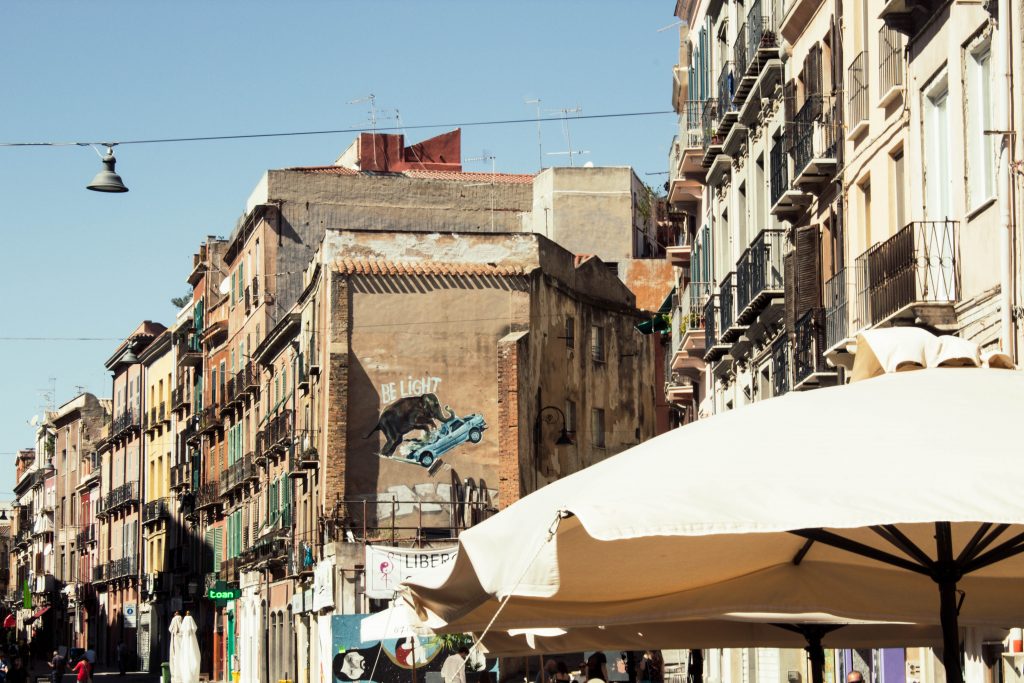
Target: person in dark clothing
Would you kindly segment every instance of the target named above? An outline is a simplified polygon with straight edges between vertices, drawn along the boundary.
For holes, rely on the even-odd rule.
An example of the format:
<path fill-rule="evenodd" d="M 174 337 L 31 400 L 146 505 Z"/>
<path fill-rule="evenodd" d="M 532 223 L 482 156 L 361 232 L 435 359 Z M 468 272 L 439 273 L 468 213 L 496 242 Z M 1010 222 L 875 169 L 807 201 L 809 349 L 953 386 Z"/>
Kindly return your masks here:
<path fill-rule="evenodd" d="M 607 664 L 607 658 L 603 651 L 595 651 L 587 660 L 587 680 L 591 680 L 598 679 L 607 683 L 608 679 Z"/>
<path fill-rule="evenodd" d="M 57 650 L 53 651 L 51 659 L 48 663 L 50 670 L 50 677 L 51 683 L 61 683 L 61 682 L 66 671 L 67 661 Z"/>

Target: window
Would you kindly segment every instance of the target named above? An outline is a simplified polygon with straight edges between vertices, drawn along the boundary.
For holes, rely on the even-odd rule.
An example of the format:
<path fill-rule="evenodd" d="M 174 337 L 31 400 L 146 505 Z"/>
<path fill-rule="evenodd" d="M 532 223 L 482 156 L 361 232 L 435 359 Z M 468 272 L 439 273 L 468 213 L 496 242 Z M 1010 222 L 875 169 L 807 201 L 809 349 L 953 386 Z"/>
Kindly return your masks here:
<path fill-rule="evenodd" d="M 567 349 L 574 349 L 575 343 L 575 321 L 573 317 L 570 316 L 565 319 L 565 332 L 564 336 Z"/>
<path fill-rule="evenodd" d="M 986 135 L 984 131 L 992 129 L 992 114 L 993 106 L 991 90 L 992 86 L 991 51 L 990 39 L 986 37 L 971 49 L 966 58 L 967 124 L 967 152 L 968 206 L 973 210 L 994 196 L 994 180 L 995 136 Z"/>
<path fill-rule="evenodd" d="M 603 327 L 594 324 L 591 329 L 591 350 L 593 361 L 604 362 L 605 358 L 605 346 L 604 331 Z"/>
<path fill-rule="evenodd" d="M 950 131 L 949 127 L 948 102 L 949 96 L 947 79 L 944 75 L 929 87 L 924 98 L 924 165 L 926 189 L 925 194 L 925 214 L 927 220 L 941 220 L 949 217 L 951 210 L 949 199 L 952 192 L 952 175 L 950 171 L 949 148 Z"/>
<path fill-rule="evenodd" d="M 591 416 L 591 442 L 594 447 L 605 448 L 605 417 L 603 409 L 593 408 Z"/>
<path fill-rule="evenodd" d="M 893 218 L 894 224 L 890 226 L 893 234 L 906 225 L 905 196 L 905 170 L 904 153 L 902 147 L 890 154 L 891 177 L 890 182 L 890 205 L 893 210 L 889 213 Z"/>
<path fill-rule="evenodd" d="M 572 436 L 577 430 L 577 422 L 576 403 L 571 400 L 567 400 L 565 406 L 565 430 Z"/>

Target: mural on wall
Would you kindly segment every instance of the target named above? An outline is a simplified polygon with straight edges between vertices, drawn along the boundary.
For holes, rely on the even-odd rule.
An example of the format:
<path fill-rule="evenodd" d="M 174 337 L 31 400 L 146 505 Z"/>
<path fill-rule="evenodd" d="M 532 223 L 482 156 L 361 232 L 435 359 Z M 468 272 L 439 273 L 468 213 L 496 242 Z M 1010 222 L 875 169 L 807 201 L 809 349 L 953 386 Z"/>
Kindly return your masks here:
<path fill-rule="evenodd" d="M 416 672 L 431 671 L 439 672 L 443 663 L 445 648 L 437 636 L 425 637 L 412 636 L 400 639 L 376 641 L 361 641 L 361 624 L 365 615 L 334 615 L 331 619 L 332 645 L 332 673 L 335 681 L 373 681 L 377 683 L 406 683 L 409 679 L 409 672 L 415 663 Z"/>
<path fill-rule="evenodd" d="M 479 443 L 487 426 L 483 416 L 477 412 L 460 417 L 446 404 L 443 409 L 435 393 L 424 393 L 419 395 L 399 398 L 382 410 L 377 423 L 365 438 L 369 438 L 379 431 L 384 435 L 385 442 L 379 454 L 381 457 L 429 468 L 443 456 L 464 443 Z M 420 430 L 423 434 L 418 438 L 405 439 L 405 435 L 415 430 Z M 395 389 L 392 384 L 382 386 L 382 402 L 386 402 L 383 387 L 390 387 L 391 397 Z M 438 378 L 428 378 L 440 383 Z"/>

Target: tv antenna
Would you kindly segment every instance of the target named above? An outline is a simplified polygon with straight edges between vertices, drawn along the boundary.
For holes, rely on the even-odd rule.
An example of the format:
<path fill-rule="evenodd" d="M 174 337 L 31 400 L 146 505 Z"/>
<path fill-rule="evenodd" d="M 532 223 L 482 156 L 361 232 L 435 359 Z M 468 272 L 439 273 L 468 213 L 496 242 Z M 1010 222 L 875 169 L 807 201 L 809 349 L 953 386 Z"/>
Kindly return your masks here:
<path fill-rule="evenodd" d="M 473 184 L 470 186 L 477 186 L 487 184 L 491 185 L 491 231 L 493 232 L 495 228 L 495 199 L 496 161 L 496 156 L 486 150 L 483 149 L 480 156 L 463 159 L 461 163 L 465 164 L 471 162 L 481 162 L 490 161 L 492 168 L 491 178 L 489 183 L 479 183 Z"/>
<path fill-rule="evenodd" d="M 524 104 L 532 104 L 536 105 L 537 134 L 539 171 L 544 169 L 543 160 L 542 137 L 541 120 L 541 98 L 533 98 L 531 99 L 524 99 Z"/>
<path fill-rule="evenodd" d="M 56 380 L 55 376 L 48 378 L 50 384 L 49 388 L 36 390 L 41 402 L 38 407 L 43 416 L 43 420 L 47 419 L 47 414 L 55 410 Z"/>
<path fill-rule="evenodd" d="M 569 114 L 578 114 L 582 112 L 582 107 L 578 104 L 577 107 L 548 110 L 549 113 L 561 114 L 563 130 L 567 145 L 567 150 L 560 152 L 550 152 L 546 155 L 553 156 L 569 156 L 569 166 L 574 166 L 573 157 L 590 153 L 589 150 L 574 150 L 572 147 L 571 136 L 569 124 Z"/>
<path fill-rule="evenodd" d="M 367 96 L 358 98 L 347 101 L 349 105 L 365 103 L 369 102 L 369 119 L 371 126 L 371 130 L 375 133 L 377 122 L 377 111 L 375 103 L 375 95 L 371 93 Z"/>

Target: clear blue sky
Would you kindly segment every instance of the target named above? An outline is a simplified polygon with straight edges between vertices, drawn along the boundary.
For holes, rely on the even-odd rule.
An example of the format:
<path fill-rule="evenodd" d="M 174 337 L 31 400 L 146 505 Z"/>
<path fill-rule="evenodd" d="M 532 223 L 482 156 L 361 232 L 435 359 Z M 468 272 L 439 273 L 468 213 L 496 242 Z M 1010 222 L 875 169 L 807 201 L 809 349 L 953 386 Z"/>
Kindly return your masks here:
<path fill-rule="evenodd" d="M 9 0 L 0 6 L 0 141 L 122 140 L 228 134 L 369 127 L 367 105 L 346 103 L 373 92 L 383 116 L 399 110 L 404 125 L 532 117 L 537 110 L 523 99 L 540 97 L 545 110 L 581 105 L 585 114 L 671 109 L 671 70 L 679 53 L 677 30 L 656 31 L 674 22 L 672 0 L 359 2 L 54 2 Z M 111 392 L 103 361 L 140 320 L 173 321 L 171 297 L 186 294 L 192 253 L 205 234 L 228 235 L 264 169 L 331 163 L 355 136 L 348 135 L 118 147 L 118 169 L 131 191 L 120 196 L 89 192 L 83 188 L 100 167 L 98 157 L 88 148 L 0 148 L 0 197 L 4 198 L 0 337 L 97 337 L 104 341 L 0 341 L 0 498 L 9 498 L 14 479 L 13 452 L 32 445 L 33 431 L 27 423 L 43 403 L 40 393 L 55 378 L 57 406 L 74 396 L 76 384 L 104 398 Z M 570 129 L 574 149 L 585 149 L 594 165 L 632 165 L 650 185 L 664 183 L 667 159 L 676 120 L 664 117 L 573 122 Z M 494 153 L 499 172 L 534 172 L 538 163 L 534 124 L 465 129 L 463 157 Z M 542 127 L 545 151 L 567 149 L 559 123 Z M 438 131 L 409 131 L 408 140 L 428 137 Z M 566 157 L 546 157 L 546 165 L 565 165 Z M 468 163 L 467 170 L 490 170 L 489 163 Z"/>

